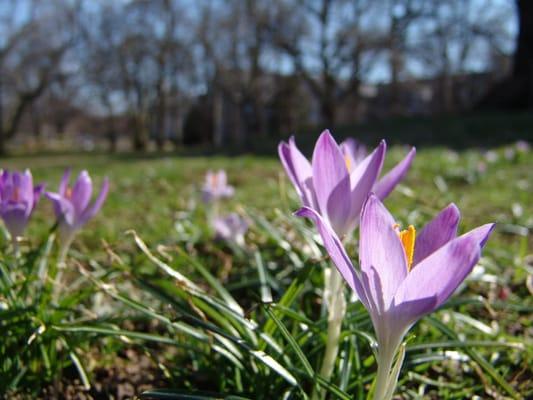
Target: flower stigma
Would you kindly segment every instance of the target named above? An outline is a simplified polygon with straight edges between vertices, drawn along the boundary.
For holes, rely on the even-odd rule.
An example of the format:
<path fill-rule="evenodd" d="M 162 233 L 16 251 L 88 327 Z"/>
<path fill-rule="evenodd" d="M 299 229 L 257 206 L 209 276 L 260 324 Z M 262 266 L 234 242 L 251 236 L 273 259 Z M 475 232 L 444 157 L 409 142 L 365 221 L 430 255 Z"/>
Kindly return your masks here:
<path fill-rule="evenodd" d="M 401 241 L 407 260 L 408 271 L 411 271 L 413 262 L 414 255 L 414 251 L 416 239 L 416 230 L 413 225 L 409 225 L 407 229 L 401 231 L 397 228 L 399 228 L 399 224 L 394 224 L 393 228 L 396 230 Z"/>
<path fill-rule="evenodd" d="M 351 157 L 347 154 L 346 153 L 344 157 L 345 161 L 346 167 L 349 172 L 351 171 L 351 163 L 352 165 Z"/>

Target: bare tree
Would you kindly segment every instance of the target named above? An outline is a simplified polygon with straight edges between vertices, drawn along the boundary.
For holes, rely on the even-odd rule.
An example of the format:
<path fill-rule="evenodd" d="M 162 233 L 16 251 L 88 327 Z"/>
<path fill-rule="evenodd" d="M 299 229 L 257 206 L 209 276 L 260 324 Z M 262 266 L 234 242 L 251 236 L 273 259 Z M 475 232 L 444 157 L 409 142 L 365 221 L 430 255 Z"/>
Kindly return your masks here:
<path fill-rule="evenodd" d="M 434 0 L 427 2 L 427 7 L 417 27 L 419 34 L 411 45 L 413 50 L 413 57 L 423 64 L 426 76 L 435 76 L 439 81 L 440 104 L 440 110 L 448 112 L 457 110 L 460 104 L 454 89 L 454 78 L 479 69 L 479 65 L 488 64 L 489 60 L 484 58 L 493 51 L 502 52 L 508 39 L 504 21 L 509 19 L 509 10 L 496 4 L 492 1 L 481 2 L 458 0 Z"/>
<path fill-rule="evenodd" d="M 391 114 L 401 114 L 404 112 L 400 86 L 401 82 L 407 78 L 406 73 L 406 62 L 412 54 L 414 49 L 410 47 L 408 37 L 409 33 L 416 28 L 417 23 L 429 14 L 429 2 L 422 0 L 384 0 L 382 9 L 387 10 L 387 28 L 384 34 L 384 47 L 387 52 L 390 75 L 390 86 L 391 90 L 390 105 Z"/>
<path fill-rule="evenodd" d="M 274 28 L 276 44 L 291 58 L 294 67 L 308 85 L 312 93 L 320 105 L 320 112 L 323 122 L 332 126 L 336 120 L 336 111 L 338 103 L 343 101 L 348 95 L 356 99 L 360 84 L 370 69 L 381 49 L 378 45 L 380 41 L 372 25 L 368 23 L 368 16 L 372 11 L 372 2 L 365 0 L 346 1 L 342 0 L 292 0 L 294 1 L 280 1 L 276 20 L 283 26 Z"/>
<path fill-rule="evenodd" d="M 225 139 L 222 127 L 222 100 L 228 98 L 235 106 L 233 119 L 234 123 L 233 138 L 236 143 L 243 144 L 254 135 L 264 136 L 267 132 L 267 123 L 264 111 L 269 93 L 267 86 L 267 74 L 265 63 L 267 52 L 271 50 L 270 29 L 273 16 L 271 2 L 247 0 L 231 0 L 223 4 L 210 1 L 204 2 L 201 18 L 198 25 L 198 34 L 202 51 L 200 57 L 204 65 L 203 70 L 204 80 L 212 91 L 214 130 L 214 144 L 220 146 Z"/>
<path fill-rule="evenodd" d="M 0 41 L 0 151 L 4 151 L 5 142 L 28 125 L 38 135 L 43 124 L 55 126 L 62 132 L 74 115 L 101 122 L 93 126 L 103 126 L 111 148 L 116 150 L 120 129 L 128 132 L 134 150 L 145 150 L 152 139 L 161 150 L 172 136 L 180 141 L 183 117 L 188 107 L 196 102 L 196 113 L 205 132 L 200 136 L 220 147 L 230 141 L 244 146 L 268 134 L 279 121 L 291 121 L 288 125 L 354 123 L 361 115 L 385 115 L 405 113 L 406 80 L 423 78 L 431 85 L 437 82 L 438 101 L 430 105 L 436 110 L 453 111 L 465 108 L 457 82 L 479 71 L 485 73 L 506 59 L 511 51 L 510 19 L 515 11 L 500 0 L 262 0 L 132 0 L 124 2 L 110 2 L 106 0 L 21 0 L 16 2 L 0 0 Z M 529 3 L 516 0 L 521 20 L 513 77 L 514 87 L 521 93 L 530 86 Z M 380 113 L 368 109 L 373 105 L 365 93 L 385 94 Z M 291 115 L 283 114 L 286 108 L 296 108 Z"/>
<path fill-rule="evenodd" d="M 96 115 L 101 115 L 105 120 L 105 135 L 109 142 L 109 150 L 113 152 L 117 150 L 118 138 L 118 128 L 116 121 L 119 114 L 125 111 L 122 89 L 122 82 L 121 71 L 119 67 L 119 50 L 123 20 L 120 10 L 114 3 L 101 2 L 92 4 L 99 7 L 91 12 L 85 12 L 80 21 L 84 45 L 84 51 L 79 54 L 82 61 L 85 83 L 88 89 L 88 95 L 90 99 L 85 99 L 85 103 L 90 105 L 89 109 Z"/>
<path fill-rule="evenodd" d="M 528 108 L 533 108 L 533 3 L 530 1 L 520 0 L 516 0 L 519 17 L 519 32 L 517 40 L 517 47 L 514 58 L 514 65 L 512 74 L 513 78 L 524 82 L 525 93 L 523 97 L 524 101 Z"/>
<path fill-rule="evenodd" d="M 0 51 L 0 154 L 5 153 L 6 141 L 14 137 L 23 116 L 36 99 L 40 97 L 54 80 L 61 74 L 61 64 L 63 57 L 72 42 L 69 34 L 56 28 L 59 19 L 67 26 L 69 20 L 68 12 L 55 12 L 49 9 L 41 9 L 35 4 L 32 12 L 18 25 L 12 22 L 18 20 L 12 16 L 19 12 L 15 7 L 6 9 L 8 14 L 2 15 L 3 23 L 3 41 Z M 43 13 L 37 19 L 39 12 Z"/>

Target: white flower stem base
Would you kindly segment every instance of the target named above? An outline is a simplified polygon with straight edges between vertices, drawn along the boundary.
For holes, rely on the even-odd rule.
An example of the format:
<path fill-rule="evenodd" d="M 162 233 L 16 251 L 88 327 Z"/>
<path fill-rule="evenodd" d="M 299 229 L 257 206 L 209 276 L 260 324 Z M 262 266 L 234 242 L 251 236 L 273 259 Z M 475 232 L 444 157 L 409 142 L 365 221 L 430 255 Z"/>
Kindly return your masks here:
<path fill-rule="evenodd" d="M 72 242 L 74 238 L 74 234 L 62 237 L 59 237 L 60 241 L 60 246 L 58 259 L 57 264 L 57 269 L 56 274 L 54 280 L 54 284 L 52 298 L 54 302 L 57 302 L 62 286 L 62 278 L 66 265 L 65 261 Z"/>
<path fill-rule="evenodd" d="M 15 258 L 15 262 L 18 262 L 18 258 L 19 259 L 21 254 L 19 244 L 18 237 L 13 235 L 11 238 L 13 250 L 13 253 Z"/>
<path fill-rule="evenodd" d="M 327 303 L 328 311 L 328 319 L 327 338 L 324 356 L 319 374 L 325 381 L 329 381 L 333 372 L 338 353 L 341 329 L 346 310 L 346 302 L 343 289 L 343 278 L 335 267 L 325 270 L 325 282 L 324 297 Z M 316 400 L 325 398 L 326 392 L 315 387 L 311 399 Z"/>
<path fill-rule="evenodd" d="M 392 399 L 397 383 L 401 366 L 402 366 L 405 353 L 405 345 L 398 346 L 395 342 L 392 346 L 384 346 L 379 348 L 377 362 L 378 366 L 373 397 L 374 400 L 388 400 Z M 396 353 L 398 355 L 394 364 L 394 360 Z"/>

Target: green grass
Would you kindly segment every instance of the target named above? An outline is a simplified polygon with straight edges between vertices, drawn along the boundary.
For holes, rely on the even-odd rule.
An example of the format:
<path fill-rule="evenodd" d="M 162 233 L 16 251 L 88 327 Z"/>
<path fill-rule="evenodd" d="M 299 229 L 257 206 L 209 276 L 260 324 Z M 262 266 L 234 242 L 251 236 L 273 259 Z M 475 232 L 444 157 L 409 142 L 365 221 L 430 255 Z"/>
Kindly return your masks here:
<path fill-rule="evenodd" d="M 76 317 L 71 323 L 57 322 L 58 329 L 79 341 L 90 380 L 98 379 L 91 372 L 98 367 L 110 368 L 120 349 L 133 348 L 152 356 L 166 387 L 191 392 L 198 390 L 240 395 L 250 398 L 273 398 L 267 394 L 286 394 L 303 399 L 315 383 L 309 369 L 318 371 L 326 324 L 320 298 L 323 258 L 312 251 L 319 248 L 309 238 L 305 223 L 291 216 L 299 203 L 276 158 L 248 156 L 234 157 L 199 157 L 169 156 L 151 157 L 67 154 L 10 158 L 2 160 L 2 168 L 31 168 L 36 182 L 46 181 L 48 190 L 55 190 L 65 167 L 72 167 L 74 174 L 87 168 L 99 187 L 104 175 L 111 179 L 110 195 L 101 213 L 87 225 L 75 241 L 71 260 L 76 259 L 90 276 L 84 286 L 108 294 L 103 303 L 112 306 L 106 317 Z M 499 222 L 476 272 L 444 308 L 419 322 L 412 331 L 398 391 L 402 398 L 459 398 L 533 395 L 531 380 L 532 342 L 533 206 L 532 153 L 516 153 L 507 160 L 504 147 L 492 150 L 498 159 L 490 163 L 482 151 L 474 149 L 457 152 L 438 147 L 419 151 L 409 176 L 385 202 L 402 226 L 411 223 L 420 228 L 433 214 L 453 200 L 462 212 L 461 232 L 492 221 Z M 222 205 L 223 210 L 240 210 L 253 223 L 247 237 L 248 253 L 213 241 L 199 193 L 206 169 L 226 168 L 230 183 L 235 186 L 236 196 Z M 338 365 L 330 389 L 332 398 L 342 398 L 344 392 L 357 397 L 368 390 L 376 367 L 363 331 L 372 333 L 367 315 L 359 304 L 351 304 L 343 330 L 345 361 Z M 155 256 L 199 285 L 206 295 L 182 287 L 143 253 L 128 230 L 135 230 Z M 49 201 L 42 199 L 28 230 L 28 239 L 35 244 L 43 242 L 54 221 Z M 234 298 L 283 351 L 278 353 L 226 309 Z M 207 339 L 193 339 L 175 321 L 208 333 Z M 406 152 L 400 147 L 391 150 L 386 163 L 388 168 Z M 216 333 L 227 335 L 229 343 L 215 340 L 223 349 L 219 352 L 209 349 Z M 252 349 L 266 351 L 280 368 L 269 366 Z M 261 295 L 270 290 L 277 306 L 261 306 Z M 49 375 L 34 385 L 35 393 L 55 379 Z M 72 262 L 68 278 L 75 281 L 80 275 Z M 82 297 L 80 308 L 92 309 L 92 300 Z M 225 304 L 217 309 L 210 296 Z M 297 377 L 298 385 L 292 386 L 290 376 Z M 232 367 L 235 358 L 244 368 Z"/>

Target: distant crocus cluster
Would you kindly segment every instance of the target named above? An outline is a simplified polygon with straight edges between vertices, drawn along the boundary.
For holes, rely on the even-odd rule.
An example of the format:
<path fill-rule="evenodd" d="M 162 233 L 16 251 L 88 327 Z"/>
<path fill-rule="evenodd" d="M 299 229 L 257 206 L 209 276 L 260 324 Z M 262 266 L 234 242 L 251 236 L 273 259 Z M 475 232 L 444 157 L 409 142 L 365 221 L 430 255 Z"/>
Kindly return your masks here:
<path fill-rule="evenodd" d="M 214 231 L 216 239 L 223 240 L 234 243 L 242 247 L 245 245 L 244 236 L 248 228 L 248 223 L 243 217 L 236 213 L 231 213 L 223 215 L 219 215 L 219 201 L 223 199 L 232 197 L 234 194 L 234 187 L 229 185 L 227 181 L 227 175 L 225 171 L 221 169 L 217 171 L 207 171 L 202 189 L 202 199 L 210 208 L 209 223 Z"/>
<path fill-rule="evenodd" d="M 206 173 L 205 180 L 204 184 L 202 188 L 202 195 L 204 202 L 209 203 L 220 199 L 233 197 L 234 192 L 234 188 L 227 183 L 227 176 L 225 170 L 220 170 L 216 171 L 209 171 Z"/>
<path fill-rule="evenodd" d="M 72 187 L 68 185 L 70 170 L 67 170 L 62 179 L 57 193 L 46 191 L 45 196 L 52 201 L 57 220 L 61 250 L 62 253 L 66 253 L 77 231 L 91 219 L 101 208 L 106 198 L 109 187 L 108 178 L 104 179 L 101 191 L 94 202 L 90 204 L 93 188 L 91 179 L 87 171 L 82 171 Z M 34 185 L 30 170 L 22 172 L 2 171 L 0 179 L 0 214 L 6 228 L 14 240 L 22 236 L 37 203 L 44 190 L 44 184 Z"/>
<path fill-rule="evenodd" d="M 245 246 L 244 236 L 248 229 L 248 224 L 246 220 L 237 213 L 230 213 L 220 217 L 215 217 L 213 221 L 213 226 L 216 238 L 234 242 L 240 246 Z"/>

